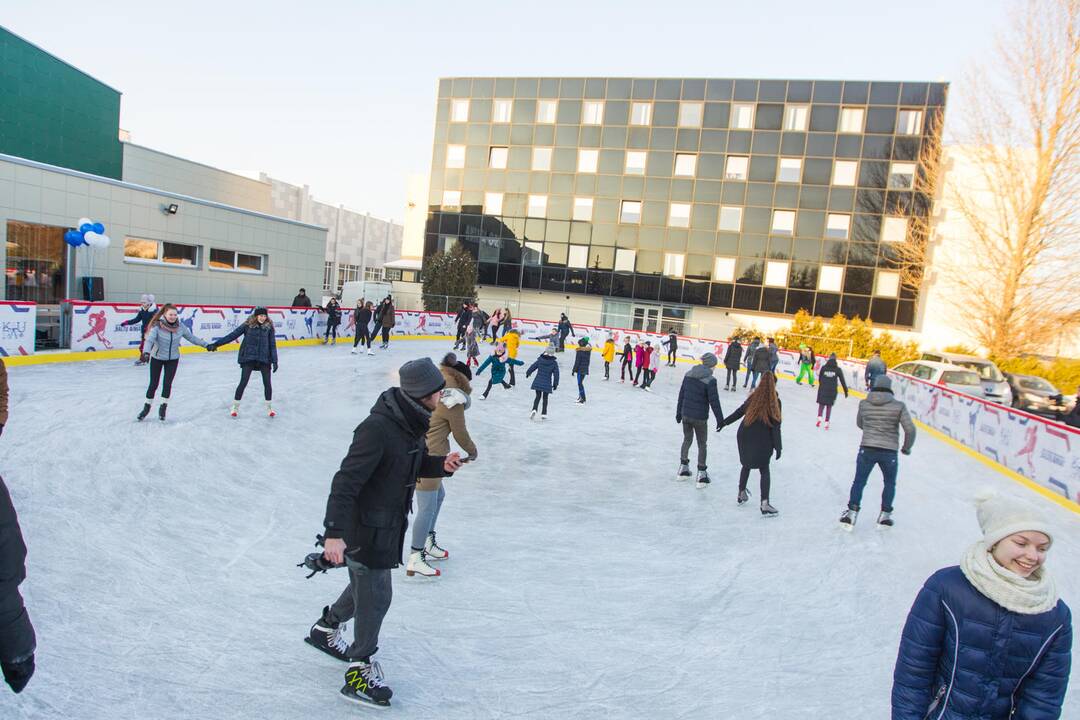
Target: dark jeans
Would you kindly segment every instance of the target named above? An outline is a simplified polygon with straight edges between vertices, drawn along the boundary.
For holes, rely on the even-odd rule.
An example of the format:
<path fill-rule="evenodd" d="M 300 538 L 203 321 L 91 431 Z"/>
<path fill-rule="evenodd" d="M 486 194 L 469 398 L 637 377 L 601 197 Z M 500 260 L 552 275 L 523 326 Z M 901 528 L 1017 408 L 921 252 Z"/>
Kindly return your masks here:
<path fill-rule="evenodd" d="M 390 569 L 371 569 L 362 564 L 346 559 L 350 580 L 350 584 L 330 607 L 329 619 L 339 623 L 353 620 L 354 640 L 346 652 L 350 660 L 368 659 L 377 650 L 379 634 L 383 620 L 392 602 L 392 582 Z"/>
<path fill-rule="evenodd" d="M 752 376 L 752 380 L 750 386 L 751 389 L 756 388 L 756 385 L 762 373 L 754 371 L 750 371 L 747 375 L 748 379 Z M 744 380 L 744 387 L 746 387 L 746 384 Z"/>
<path fill-rule="evenodd" d="M 746 373 L 744 379 L 744 383 L 743 387 L 745 388 L 751 379 L 751 375 L 756 375 L 748 364 L 746 368 Z M 754 380 L 756 386 L 756 376 Z"/>
<path fill-rule="evenodd" d="M 587 377 L 583 374 L 577 373 L 577 383 L 579 391 L 579 399 L 585 399 L 586 395 L 584 385 L 584 378 Z"/>
<path fill-rule="evenodd" d="M 684 420 L 682 424 L 684 438 L 680 452 L 680 461 L 684 464 L 688 464 L 689 449 L 696 435 L 697 447 L 697 469 L 702 470 L 707 469 L 706 461 L 707 457 L 707 420 Z"/>
<path fill-rule="evenodd" d="M 328 342 L 332 334 L 333 336 L 334 342 L 336 342 L 338 336 L 337 331 L 338 325 L 332 325 L 328 324 L 326 330 L 325 338 Z"/>
<path fill-rule="evenodd" d="M 392 328 L 388 326 L 383 326 L 382 331 L 382 341 L 384 345 L 388 345 L 390 340 L 390 336 Z"/>
<path fill-rule="evenodd" d="M 644 377 L 640 385 L 642 389 L 649 387 L 654 378 L 656 373 L 653 371 L 645 368 L 644 373 Z"/>
<path fill-rule="evenodd" d="M 668 350 L 667 357 L 667 364 L 674 366 L 677 356 L 677 349 L 672 349 Z"/>
<path fill-rule="evenodd" d="M 354 337 L 354 348 L 361 343 L 366 343 L 366 347 L 370 349 L 372 340 L 372 335 L 366 324 L 356 326 L 356 333 Z"/>
<path fill-rule="evenodd" d="M 547 415 L 549 393 L 538 390 L 535 390 L 535 396 L 533 406 L 534 413 L 540 405 L 542 399 L 542 414 Z"/>
<path fill-rule="evenodd" d="M 771 474 L 769 466 L 767 465 L 759 469 L 760 477 L 760 499 L 766 502 L 769 498 L 771 481 Z M 740 492 L 746 490 L 751 468 L 744 466 L 740 470 L 739 487 Z"/>
<path fill-rule="evenodd" d="M 242 397 L 253 371 L 259 371 L 261 375 L 264 389 L 264 397 L 266 401 L 272 401 L 271 367 L 269 364 L 249 362 L 241 365 L 242 371 L 241 379 L 236 389 L 233 400 L 240 401 Z"/>
<path fill-rule="evenodd" d="M 508 368 L 509 374 L 509 381 L 510 379 L 509 385 L 512 387 L 516 385 L 516 381 L 514 368 L 515 366 L 511 363 Z"/>
<path fill-rule="evenodd" d="M 565 343 L 569 333 L 560 333 L 558 340 L 558 351 L 561 352 L 565 351 Z"/>
<path fill-rule="evenodd" d="M 460 345 L 461 349 L 465 347 L 465 337 L 468 324 L 463 325 L 458 325 L 455 340 L 454 348 L 457 349 Z"/>
<path fill-rule="evenodd" d="M 881 509 L 888 512 L 892 511 L 896 488 L 896 480 L 898 469 L 898 454 L 896 450 L 890 450 L 868 447 L 860 447 L 856 463 L 856 469 L 854 481 L 849 496 L 849 509 L 859 510 L 863 493 L 869 476 L 875 465 L 880 467 L 883 475 L 884 485 L 882 494 Z"/>
<path fill-rule="evenodd" d="M 610 375 L 610 362 L 605 360 L 604 365 L 604 374 L 605 380 L 609 379 Z"/>
<path fill-rule="evenodd" d="M 150 358 L 150 380 L 146 395 L 146 400 L 153 400 L 155 396 L 161 377 L 164 370 L 164 384 L 162 388 L 162 396 L 163 400 L 167 400 L 171 395 L 171 386 L 177 370 L 179 358 L 171 360 L 161 360 L 154 358 Z"/>
<path fill-rule="evenodd" d="M 634 379 L 634 370 L 631 359 L 624 359 L 622 363 L 620 372 L 621 380 L 625 380 L 628 369 L 629 373 L 632 380 Z"/>
<path fill-rule="evenodd" d="M 732 388 L 737 387 L 737 381 L 738 369 L 726 368 L 726 374 L 725 387 L 731 386 Z"/>

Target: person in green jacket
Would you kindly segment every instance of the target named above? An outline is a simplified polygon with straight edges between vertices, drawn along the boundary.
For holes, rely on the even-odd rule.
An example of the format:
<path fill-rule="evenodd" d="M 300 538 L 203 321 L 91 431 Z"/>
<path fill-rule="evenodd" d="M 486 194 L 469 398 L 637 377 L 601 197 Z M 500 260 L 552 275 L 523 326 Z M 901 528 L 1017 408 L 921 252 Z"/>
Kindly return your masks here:
<path fill-rule="evenodd" d="M 523 362 L 506 356 L 506 345 L 500 341 L 495 347 L 492 354 L 484 361 L 476 371 L 478 377 L 487 367 L 491 366 L 491 376 L 485 389 L 480 398 L 485 401 L 494 384 L 500 384 L 506 389 L 513 387 L 505 379 L 507 368 L 515 365 L 524 366 Z"/>
<path fill-rule="evenodd" d="M 816 359 L 813 349 L 804 344 L 800 344 L 799 372 L 796 380 L 796 384 L 802 384 L 802 379 L 807 376 L 811 388 L 815 386 L 814 368 Z"/>

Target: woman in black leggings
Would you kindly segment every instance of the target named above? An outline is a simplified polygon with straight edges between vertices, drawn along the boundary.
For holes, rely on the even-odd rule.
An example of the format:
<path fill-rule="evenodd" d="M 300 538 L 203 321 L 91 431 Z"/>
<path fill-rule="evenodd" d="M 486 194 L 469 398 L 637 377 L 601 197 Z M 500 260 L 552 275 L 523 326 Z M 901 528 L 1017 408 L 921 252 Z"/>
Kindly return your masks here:
<path fill-rule="evenodd" d="M 266 308 L 257 306 L 247 320 L 227 335 L 214 341 L 207 349 L 216 348 L 244 336 L 238 355 L 238 361 L 242 370 L 241 379 L 236 389 L 230 413 L 231 417 L 237 417 L 241 399 L 252 372 L 258 371 L 262 378 L 267 415 L 272 418 L 277 415 L 271 404 L 272 398 L 271 372 L 277 372 L 278 364 L 274 324 L 269 320 Z"/>
<path fill-rule="evenodd" d="M 366 344 L 367 352 L 368 355 L 373 355 L 371 347 L 373 336 L 370 326 L 373 313 L 373 306 L 370 301 L 365 302 L 361 299 L 357 304 L 355 311 L 355 319 L 356 323 L 353 349 L 351 354 L 357 354 L 357 346 L 361 344 Z"/>
<path fill-rule="evenodd" d="M 150 321 L 143 345 L 142 362 L 149 361 L 150 371 L 150 380 L 146 395 L 146 401 L 137 418 L 141 422 L 149 413 L 163 374 L 162 398 L 159 408 L 159 419 L 164 421 L 174 379 L 178 366 L 180 354 L 181 338 L 187 339 L 191 343 L 213 350 L 206 342 L 193 335 L 187 326 L 179 321 L 177 308 L 170 304 L 164 304 Z"/>

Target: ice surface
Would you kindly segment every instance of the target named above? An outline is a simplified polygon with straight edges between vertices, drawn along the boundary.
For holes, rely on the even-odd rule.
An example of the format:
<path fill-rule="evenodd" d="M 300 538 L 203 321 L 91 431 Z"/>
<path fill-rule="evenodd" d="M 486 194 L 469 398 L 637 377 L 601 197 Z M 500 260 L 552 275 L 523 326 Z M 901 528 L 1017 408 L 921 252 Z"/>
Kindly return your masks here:
<path fill-rule="evenodd" d="M 1077 517 L 924 433 L 901 465 L 895 529 L 881 534 L 872 527 L 881 477 L 872 478 L 864 503 L 868 510 L 851 536 L 836 527 L 854 468 L 856 399 L 839 399 L 830 432 L 813 428 L 814 391 L 782 380 L 785 452 L 773 469 L 772 501 L 781 516 L 767 521 L 758 513 L 755 475 L 751 504 L 737 508 L 735 427 L 710 436 L 711 488 L 674 481 L 681 430 L 674 422 L 674 397 L 685 366 L 661 369 L 653 394 L 601 378 L 602 361 L 594 355 L 587 406 L 578 407 L 569 354 L 559 357 L 564 375 L 545 424 L 529 422 L 532 393 L 522 381 L 512 393 L 498 388 L 466 413 L 480 458 L 450 479 L 438 537 L 451 554 L 438 581 L 410 579 L 395 571 L 395 599 L 383 629 L 378 657 L 395 692 L 394 718 L 763 718 L 888 717 L 891 674 L 903 619 L 923 580 L 938 567 L 955 564 L 978 532 L 970 497 L 985 485 L 1039 502 L 1060 529 L 1049 560 L 1065 600 L 1080 606 L 1080 526 Z M 233 353 L 183 357 L 167 421 L 135 423 L 148 373 L 124 360 L 11 368 L 12 417 L 1 441 L 0 469 L 13 495 L 30 551 L 25 595 L 39 635 L 38 673 L 21 697 L 0 688 L 0 716 L 7 718 L 319 718 L 347 718 L 369 713 L 338 698 L 344 667 L 301 642 L 310 625 L 347 582 L 342 570 L 308 580 L 294 565 L 310 550 L 321 523 L 329 483 L 357 425 L 403 361 L 424 354 L 439 358 L 449 343 L 400 341 L 375 357 L 349 355 L 348 346 L 284 348 L 275 380 L 279 418 L 264 418 L 258 378 L 249 386 L 239 420 L 226 415 L 238 371 Z M 1080 689 L 1073 681 L 1066 703 L 1077 713 Z M 725 412 L 745 395 L 722 393 Z M 540 349 L 530 346 L 521 351 L 529 363 Z"/>

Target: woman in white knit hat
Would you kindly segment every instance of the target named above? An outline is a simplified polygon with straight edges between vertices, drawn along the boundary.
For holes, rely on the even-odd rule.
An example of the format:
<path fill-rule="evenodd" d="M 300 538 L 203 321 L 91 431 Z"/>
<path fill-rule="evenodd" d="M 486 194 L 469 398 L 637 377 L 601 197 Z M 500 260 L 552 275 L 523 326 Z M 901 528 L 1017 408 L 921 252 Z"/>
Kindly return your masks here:
<path fill-rule="evenodd" d="M 904 628 L 894 673 L 892 720 L 976 720 L 1052 720 L 1060 717 L 1069 677 L 1072 639 L 1071 616 L 1044 564 L 1053 537 L 1051 529 L 1035 509 L 1017 501 L 999 496 L 986 496 L 978 501 L 978 520 L 984 536 L 965 553 L 960 565 L 941 569 L 928 578 L 910 611 Z"/>

